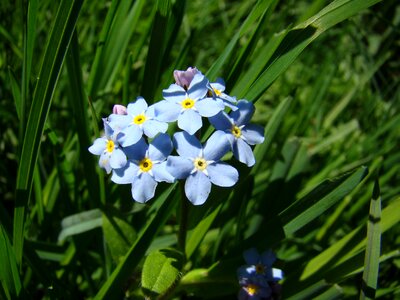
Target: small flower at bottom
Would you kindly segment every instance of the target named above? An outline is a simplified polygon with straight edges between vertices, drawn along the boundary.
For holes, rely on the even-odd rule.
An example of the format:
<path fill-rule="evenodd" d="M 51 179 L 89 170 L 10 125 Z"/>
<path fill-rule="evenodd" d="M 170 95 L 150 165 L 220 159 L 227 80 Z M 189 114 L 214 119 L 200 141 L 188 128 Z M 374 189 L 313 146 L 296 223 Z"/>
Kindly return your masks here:
<path fill-rule="evenodd" d="M 271 294 L 271 289 L 267 281 L 262 279 L 263 278 L 251 277 L 248 277 L 244 278 L 240 278 L 239 283 L 241 287 L 241 288 L 238 295 L 238 299 L 241 300 L 250 300 L 250 299 L 254 300 L 267 299 Z"/>
<path fill-rule="evenodd" d="M 159 134 L 148 146 L 142 137 L 136 144 L 124 149 L 129 158 L 128 163 L 124 168 L 114 170 L 111 179 L 114 182 L 118 184 L 132 184 L 132 196 L 135 201 L 143 203 L 154 197 L 155 192 L 158 182 L 167 182 L 171 183 L 175 180 L 173 176 L 166 171 L 166 159 L 172 150 L 172 144 L 170 138 L 167 134 Z"/>
<path fill-rule="evenodd" d="M 178 179 L 186 179 L 185 186 L 185 193 L 187 198 L 195 205 L 201 205 L 206 201 L 211 190 L 211 183 L 223 187 L 229 187 L 234 185 L 238 180 L 238 173 L 236 169 L 229 165 L 219 161 L 225 155 L 229 149 L 229 145 L 227 141 L 224 137 L 224 133 L 220 131 L 216 131 L 210 137 L 203 147 L 196 137 L 185 132 L 179 132 L 174 134 L 174 142 L 176 150 L 180 156 L 169 156 L 167 160 L 167 171 L 173 176 Z"/>
<path fill-rule="evenodd" d="M 107 122 L 105 118 L 103 121 L 105 132 L 105 136 L 98 138 L 94 141 L 93 145 L 88 148 L 89 152 L 96 155 L 100 155 L 99 162 L 99 166 L 105 169 L 108 174 L 110 173 L 112 169 L 116 169 L 121 168 L 125 166 L 127 162 L 127 158 L 116 139 L 116 135 L 113 130 Z"/>

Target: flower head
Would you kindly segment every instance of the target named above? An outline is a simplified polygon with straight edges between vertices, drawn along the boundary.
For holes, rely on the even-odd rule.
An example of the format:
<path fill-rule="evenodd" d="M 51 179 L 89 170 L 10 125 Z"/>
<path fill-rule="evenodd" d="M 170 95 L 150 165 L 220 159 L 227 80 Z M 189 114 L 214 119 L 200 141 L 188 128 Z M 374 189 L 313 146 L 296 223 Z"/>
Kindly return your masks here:
<path fill-rule="evenodd" d="M 237 110 L 230 113 L 230 115 L 224 112 L 220 112 L 215 116 L 209 118 L 212 125 L 218 130 L 222 130 L 225 134 L 229 141 L 234 155 L 240 162 L 244 163 L 249 167 L 255 165 L 255 159 L 250 145 L 261 144 L 264 140 L 264 129 L 260 126 L 252 124 L 249 124 L 250 120 L 254 113 L 254 106 L 252 103 L 245 100 L 240 100 L 237 104 Z"/>
<path fill-rule="evenodd" d="M 173 73 L 174 78 L 176 82 L 176 84 L 187 90 L 191 82 L 196 74 L 201 74 L 201 73 L 195 66 L 194 68 L 190 67 L 185 71 L 175 70 Z"/>
<path fill-rule="evenodd" d="M 124 147 L 132 145 L 139 141 L 143 134 L 151 138 L 152 138 L 159 133 L 165 133 L 168 127 L 167 123 L 154 119 L 154 111 L 152 106 L 149 107 L 143 97 L 138 97 L 136 101 L 127 105 L 127 114 L 112 114 L 109 118 L 110 126 L 119 132 L 117 137 L 120 144 Z"/>
<path fill-rule="evenodd" d="M 185 132 L 179 132 L 174 134 L 174 144 L 179 156 L 169 156 L 167 160 L 167 171 L 173 176 L 178 179 L 186 179 L 185 186 L 185 193 L 188 199 L 195 205 L 202 205 L 206 200 L 211 190 L 211 183 L 223 187 L 229 187 L 234 185 L 238 179 L 238 173 L 236 169 L 229 165 L 220 161 L 223 155 L 229 150 L 229 146 L 221 131 L 216 131 L 208 140 L 203 147 L 197 138 Z"/>
<path fill-rule="evenodd" d="M 174 182 L 174 178 L 166 170 L 166 159 L 172 150 L 172 142 L 167 134 L 159 134 L 148 146 L 142 137 L 136 144 L 126 148 L 126 152 L 129 158 L 127 165 L 123 168 L 114 170 L 111 179 L 114 182 L 118 184 L 132 184 L 132 196 L 134 200 L 143 203 L 154 197 L 155 192 L 158 182 Z"/>
<path fill-rule="evenodd" d="M 215 115 L 224 109 L 223 103 L 215 100 L 214 98 L 206 98 L 208 81 L 206 77 L 200 73 L 194 75 L 193 79 L 190 84 L 187 90 L 177 84 L 173 84 L 167 89 L 162 92 L 165 100 L 161 101 L 155 105 L 155 112 L 158 120 L 166 122 L 171 122 L 178 121 L 178 127 L 183 130 L 187 131 L 189 134 L 193 134 L 202 127 L 202 117 L 210 117 Z"/>
<path fill-rule="evenodd" d="M 127 162 L 127 158 L 121 147 L 116 139 L 116 135 L 113 130 L 108 123 L 106 119 L 103 119 L 103 122 L 105 130 L 105 136 L 96 139 L 93 144 L 88 150 L 93 154 L 100 155 L 99 164 L 100 167 L 105 169 L 107 173 L 110 173 L 112 169 L 117 169 L 125 166 Z"/>

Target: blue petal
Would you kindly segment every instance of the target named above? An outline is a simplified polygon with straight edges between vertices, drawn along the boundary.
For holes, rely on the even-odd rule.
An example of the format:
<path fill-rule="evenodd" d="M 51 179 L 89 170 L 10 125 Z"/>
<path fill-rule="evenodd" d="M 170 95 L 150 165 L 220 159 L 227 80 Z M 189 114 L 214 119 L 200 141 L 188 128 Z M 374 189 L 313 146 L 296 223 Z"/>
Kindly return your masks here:
<path fill-rule="evenodd" d="M 202 126 L 202 121 L 201 117 L 198 112 L 197 112 L 192 109 L 187 109 L 180 114 L 178 118 L 178 123 L 177 123 L 179 128 L 186 131 L 187 132 L 192 135 L 196 133 L 196 131 L 200 129 Z"/>
<path fill-rule="evenodd" d="M 107 120 L 108 119 L 103 118 L 103 122 L 105 133 L 106 136 L 108 137 L 112 137 L 114 133 L 114 130 L 112 128 L 109 124 Z"/>
<path fill-rule="evenodd" d="M 216 115 L 209 118 L 210 123 L 218 130 L 230 130 L 232 126 L 233 125 L 231 120 L 227 114 L 223 111 L 221 111 Z"/>
<path fill-rule="evenodd" d="M 151 138 L 152 138 L 161 132 L 161 133 L 165 133 L 168 128 L 168 124 L 167 123 L 156 120 L 151 120 L 152 119 L 145 121 L 145 123 L 143 125 L 143 131 L 145 135 Z"/>
<path fill-rule="evenodd" d="M 127 162 L 127 158 L 125 154 L 121 149 L 117 148 L 115 148 L 110 157 L 110 164 L 111 168 L 116 169 L 121 168 L 125 166 Z"/>
<path fill-rule="evenodd" d="M 226 136 L 228 134 L 220 130 L 218 130 L 213 133 L 209 138 L 206 143 L 204 147 L 204 158 L 207 160 L 219 161 L 230 149 L 230 145 L 228 140 Z"/>
<path fill-rule="evenodd" d="M 188 177 L 194 168 L 193 162 L 188 158 L 186 158 L 178 156 L 169 156 L 167 160 L 166 168 L 167 172 L 171 174 L 174 178 L 179 179 L 184 179 Z"/>
<path fill-rule="evenodd" d="M 154 177 L 157 182 L 165 182 L 172 183 L 176 180 L 175 179 L 166 169 L 167 163 L 165 160 L 164 162 L 157 164 L 153 165 L 153 167 L 152 169 Z"/>
<path fill-rule="evenodd" d="M 272 276 L 274 281 L 278 281 L 282 279 L 283 279 L 283 274 L 282 270 L 274 268 L 272 268 Z"/>
<path fill-rule="evenodd" d="M 267 250 L 261 254 L 261 260 L 262 264 L 268 267 L 271 267 L 275 261 L 276 259 L 276 257 L 273 251 L 271 250 Z"/>
<path fill-rule="evenodd" d="M 109 174 L 110 173 L 112 169 L 110 165 L 110 155 L 107 151 L 106 153 L 102 153 L 99 159 L 99 163 L 98 161 L 100 167 L 106 170 L 107 174 Z"/>
<path fill-rule="evenodd" d="M 160 121 L 167 122 L 172 122 L 177 120 L 182 110 L 182 108 L 180 104 L 172 103 L 164 100 L 154 105 L 155 114 L 155 118 Z"/>
<path fill-rule="evenodd" d="M 221 78 L 217 78 L 216 82 L 210 84 L 213 89 L 217 89 L 218 91 L 223 92 L 225 89 L 225 83 L 223 79 Z"/>
<path fill-rule="evenodd" d="M 236 143 L 234 143 L 233 147 L 233 151 L 234 155 L 240 162 L 244 163 L 248 166 L 250 167 L 254 165 L 255 164 L 255 160 L 253 152 L 251 148 L 243 139 L 239 138 L 240 139 L 236 139 Z"/>
<path fill-rule="evenodd" d="M 239 125 L 244 125 L 248 124 L 250 120 L 254 113 L 255 108 L 254 107 L 253 103 L 250 102 L 245 100 L 239 100 L 237 104 L 238 109 L 232 112 L 230 115 L 233 119 L 236 125 L 241 126 Z"/>
<path fill-rule="evenodd" d="M 191 135 L 186 132 L 178 132 L 174 134 L 173 141 L 175 148 L 179 155 L 183 157 L 194 158 L 198 157 L 201 151 L 202 147 L 201 143 L 199 141 L 195 136 Z"/>
<path fill-rule="evenodd" d="M 103 137 L 104 138 L 98 138 L 94 141 L 93 145 L 88 148 L 89 152 L 90 152 L 95 155 L 101 155 L 104 151 L 106 147 L 107 143 L 107 138 Z"/>
<path fill-rule="evenodd" d="M 155 180 L 150 174 L 146 173 L 142 173 L 141 176 L 138 177 L 133 181 L 131 190 L 133 199 L 138 202 L 143 203 L 149 200 L 154 197 L 155 191 L 157 184 Z"/>
<path fill-rule="evenodd" d="M 138 166 L 131 161 L 128 161 L 128 162 L 125 167 L 118 169 L 114 169 L 111 178 L 112 181 L 117 184 L 131 184 L 136 176 L 137 176 L 139 170 Z"/>
<path fill-rule="evenodd" d="M 264 142 L 264 129 L 262 126 L 251 124 L 249 124 L 242 129 L 242 134 L 247 143 L 251 145 L 260 144 Z"/>
<path fill-rule="evenodd" d="M 170 103 L 179 103 L 185 99 L 186 97 L 187 99 L 187 94 L 185 90 L 180 86 L 176 84 L 171 84 L 168 89 L 164 89 L 163 92 L 163 97 Z"/>
<path fill-rule="evenodd" d="M 190 202 L 195 205 L 201 205 L 206 201 L 211 190 L 211 183 L 209 178 L 202 172 L 195 172 L 186 179 L 185 186 L 185 192 L 186 196 Z"/>
<path fill-rule="evenodd" d="M 133 124 L 127 127 L 118 134 L 118 142 L 124 147 L 126 147 L 134 144 L 138 142 L 142 136 L 143 135 L 143 131 L 137 124 Z"/>
<path fill-rule="evenodd" d="M 208 85 L 208 81 L 206 77 L 202 74 L 197 73 L 199 74 L 195 74 L 195 75 L 189 86 L 188 91 L 189 97 L 195 100 L 201 99 L 202 98 L 207 94 L 208 90 L 207 85 Z"/>
<path fill-rule="evenodd" d="M 215 99 L 211 98 L 207 98 L 200 100 L 196 101 L 195 106 L 201 116 L 207 117 L 211 117 L 214 116 L 224 109 L 224 105 L 222 101 L 216 101 Z"/>
<path fill-rule="evenodd" d="M 136 101 L 133 103 L 128 104 L 127 109 L 128 115 L 135 116 L 141 114 L 146 111 L 148 106 L 144 98 L 142 97 L 138 97 Z"/>
<path fill-rule="evenodd" d="M 155 138 L 149 146 L 149 158 L 154 161 L 162 161 L 166 159 L 168 155 L 172 152 L 172 143 L 170 138 L 168 134 L 160 134 Z"/>
<path fill-rule="evenodd" d="M 148 149 L 148 145 L 147 144 L 143 138 L 141 138 L 138 142 L 130 146 L 124 148 L 124 150 L 129 159 L 135 160 L 138 161 L 142 160 L 145 156 Z"/>
<path fill-rule="evenodd" d="M 207 166 L 207 171 L 209 176 L 212 183 L 218 186 L 225 187 L 230 187 L 234 185 L 238 180 L 239 176 L 238 171 L 233 167 L 225 163 L 218 163 L 216 164 L 211 164 Z"/>
<path fill-rule="evenodd" d="M 128 126 L 132 121 L 132 116 L 128 115 L 123 115 L 111 114 L 109 118 L 109 125 L 117 132 L 119 132 Z"/>
<path fill-rule="evenodd" d="M 259 252 L 254 248 L 252 248 L 245 251 L 244 250 L 243 256 L 245 260 L 246 263 L 250 265 L 255 265 L 259 263 L 260 261 L 260 257 Z"/>

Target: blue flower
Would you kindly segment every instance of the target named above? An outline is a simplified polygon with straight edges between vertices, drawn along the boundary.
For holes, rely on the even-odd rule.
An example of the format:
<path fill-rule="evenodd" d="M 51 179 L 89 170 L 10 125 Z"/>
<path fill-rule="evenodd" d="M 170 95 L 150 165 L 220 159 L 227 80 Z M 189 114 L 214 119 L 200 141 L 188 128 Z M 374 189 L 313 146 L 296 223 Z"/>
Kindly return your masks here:
<path fill-rule="evenodd" d="M 151 138 L 152 138 L 159 133 L 165 133 L 168 127 L 167 123 L 154 119 L 154 107 L 148 106 L 144 98 L 138 96 L 136 102 L 128 104 L 127 109 L 127 114 L 111 114 L 109 118 L 110 126 L 119 132 L 117 137 L 120 144 L 124 147 L 132 145 L 139 141 L 143 134 Z"/>
<path fill-rule="evenodd" d="M 205 76 L 200 73 L 194 74 L 194 76 L 187 90 L 184 88 L 176 84 L 171 84 L 169 88 L 163 91 L 163 95 L 166 100 L 161 101 L 155 105 L 155 111 L 157 119 L 166 122 L 173 122 L 177 120 L 178 127 L 183 130 L 187 131 L 189 134 L 193 134 L 202 127 L 202 117 L 210 117 L 215 115 L 219 112 L 224 109 L 223 103 L 212 98 L 206 98 L 208 81 Z"/>
<path fill-rule="evenodd" d="M 166 159 L 172 150 L 172 143 L 169 136 L 166 134 L 159 134 L 148 146 L 142 137 L 136 144 L 125 148 L 125 150 L 129 158 L 127 165 L 123 168 L 114 170 L 111 179 L 114 182 L 118 184 L 132 184 L 132 196 L 135 201 L 143 203 L 154 197 L 155 192 L 158 182 L 167 182 L 172 183 L 175 179 L 166 170 Z"/>
<path fill-rule="evenodd" d="M 264 252 L 260 255 L 254 247 L 250 249 L 245 251 L 243 255 L 247 265 L 245 265 L 239 268 L 237 273 L 239 278 L 256 277 L 260 277 L 264 278 L 268 281 L 275 282 L 281 280 L 283 277 L 282 271 L 280 269 L 272 268 L 273 263 L 275 262 L 276 258 L 275 254 L 270 250 Z"/>
<path fill-rule="evenodd" d="M 125 154 L 122 150 L 119 144 L 116 140 L 116 135 L 114 131 L 107 122 L 105 118 L 103 121 L 105 132 L 105 136 L 98 138 L 94 141 L 93 145 L 88 148 L 91 153 L 96 155 L 100 155 L 99 164 L 100 167 L 105 169 L 108 174 L 110 173 L 112 169 L 117 169 L 125 166 L 127 162 L 127 158 Z"/>
<path fill-rule="evenodd" d="M 250 299 L 255 300 L 264 299 L 268 298 L 271 294 L 271 289 L 266 280 L 261 278 L 255 277 L 251 277 L 247 278 L 240 278 L 239 283 L 241 287 L 241 288 L 238 295 L 238 299 L 241 300 L 248 300 Z"/>
<path fill-rule="evenodd" d="M 223 79 L 219 77 L 215 83 L 209 83 L 209 89 L 214 97 L 214 98 L 222 100 L 225 106 L 230 108 L 234 111 L 238 109 L 235 104 L 237 101 L 235 97 L 230 96 L 225 93 L 224 94 L 225 88 L 225 83 Z"/>
<path fill-rule="evenodd" d="M 264 140 L 264 129 L 260 126 L 252 124 L 248 124 L 254 113 L 254 106 L 252 103 L 245 100 L 239 100 L 237 104 L 237 110 L 230 113 L 230 115 L 224 112 L 220 112 L 216 116 L 209 118 L 212 125 L 218 130 L 224 131 L 230 143 L 234 155 L 240 162 L 244 163 L 249 167 L 255 165 L 255 159 L 250 145 L 261 144 Z"/>
<path fill-rule="evenodd" d="M 190 135 L 186 132 L 179 132 L 174 134 L 174 144 L 177 151 L 180 156 L 169 156 L 167 160 L 167 171 L 173 176 L 178 179 L 186 179 L 185 186 L 185 193 L 187 198 L 195 205 L 200 205 L 204 203 L 208 197 L 211 189 L 211 184 L 223 187 L 229 187 L 234 185 L 238 179 L 238 173 L 236 169 L 229 165 L 219 161 L 222 157 L 229 149 L 229 145 L 224 137 L 224 133 L 220 131 L 216 131 L 210 137 L 203 148 L 198 139 L 194 136 Z"/>

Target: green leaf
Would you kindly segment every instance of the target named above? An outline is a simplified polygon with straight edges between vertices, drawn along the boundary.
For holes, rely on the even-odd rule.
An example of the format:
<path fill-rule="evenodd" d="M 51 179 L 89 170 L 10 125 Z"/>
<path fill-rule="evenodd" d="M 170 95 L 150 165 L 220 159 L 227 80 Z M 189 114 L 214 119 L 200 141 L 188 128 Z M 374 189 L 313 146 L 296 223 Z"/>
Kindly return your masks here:
<path fill-rule="evenodd" d="M 162 249 L 151 253 L 151 254 L 146 257 L 142 271 L 142 289 L 145 295 L 149 297 L 152 297 L 164 294 L 172 287 L 175 285 L 180 276 L 180 271 L 183 266 L 184 257 L 182 253 L 173 249 Z"/>

